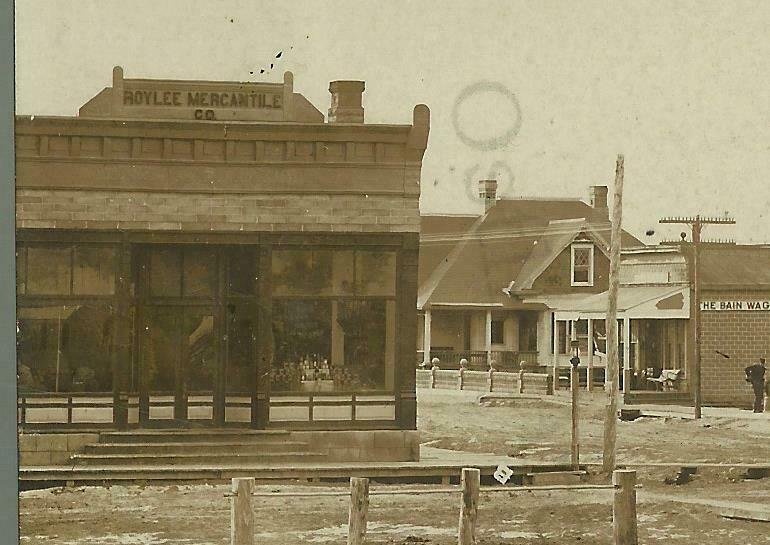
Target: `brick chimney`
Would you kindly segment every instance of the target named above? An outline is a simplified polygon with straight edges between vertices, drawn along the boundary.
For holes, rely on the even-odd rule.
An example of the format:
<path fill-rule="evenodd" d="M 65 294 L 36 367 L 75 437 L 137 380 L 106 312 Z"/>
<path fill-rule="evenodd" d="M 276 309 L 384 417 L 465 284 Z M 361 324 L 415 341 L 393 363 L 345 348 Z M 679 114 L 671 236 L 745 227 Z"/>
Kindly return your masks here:
<path fill-rule="evenodd" d="M 485 206 L 485 211 L 487 211 L 495 204 L 497 197 L 497 180 L 479 180 L 479 197 L 484 200 Z"/>
<path fill-rule="evenodd" d="M 362 94 L 365 89 L 365 82 L 361 81 L 334 81 L 330 83 L 329 90 L 331 94 L 331 106 L 328 112 L 328 119 L 329 123 L 353 123 L 364 124 L 364 109 L 362 105 Z"/>
<path fill-rule="evenodd" d="M 608 207 L 608 186 L 591 186 L 589 191 L 590 203 L 591 207 L 595 209 L 599 209 L 606 210 Z"/>

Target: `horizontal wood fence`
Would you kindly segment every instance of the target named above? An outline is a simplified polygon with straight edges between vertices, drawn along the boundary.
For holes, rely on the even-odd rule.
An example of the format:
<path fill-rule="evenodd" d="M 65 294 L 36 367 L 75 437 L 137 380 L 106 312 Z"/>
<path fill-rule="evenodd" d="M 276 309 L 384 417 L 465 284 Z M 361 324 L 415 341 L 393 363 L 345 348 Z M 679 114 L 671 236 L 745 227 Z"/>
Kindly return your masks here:
<path fill-rule="evenodd" d="M 546 395 L 553 395 L 553 380 L 551 374 L 525 372 L 521 371 L 517 372 L 483 371 L 430 369 L 432 370 L 416 370 L 416 384 L 418 388 L 464 390 L 485 392 L 526 393 L 536 393 Z"/>
<path fill-rule="evenodd" d="M 491 360 L 487 351 L 470 351 L 432 349 L 430 353 L 429 362 L 438 357 L 442 368 L 456 370 L 460 368 L 460 360 L 465 359 L 468 363 L 468 368 L 474 370 L 487 370 L 491 361 L 498 370 L 517 371 L 522 361 L 528 366 L 538 366 L 538 359 L 539 353 L 535 351 L 491 351 Z M 417 366 L 426 362 L 424 351 L 418 349 L 416 362 Z"/>
<path fill-rule="evenodd" d="M 457 487 L 448 487 L 433 489 L 402 489 L 370 490 L 368 478 L 351 477 L 349 492 L 335 491 L 281 492 L 254 493 L 255 478 L 232 478 L 231 493 L 227 494 L 231 501 L 231 545 L 255 545 L 254 513 L 252 506 L 252 498 L 293 497 L 349 497 L 348 545 L 361 545 L 365 543 L 370 496 L 384 495 L 461 494 L 459 513 L 458 545 L 476 545 L 477 516 L 480 493 L 514 492 L 605 490 L 613 490 L 613 545 L 638 545 L 636 505 L 636 472 L 631 470 L 616 470 L 613 474 L 611 485 L 593 485 L 587 484 L 573 485 L 480 487 L 480 470 L 475 468 L 463 468 L 461 476 L 461 485 Z"/>

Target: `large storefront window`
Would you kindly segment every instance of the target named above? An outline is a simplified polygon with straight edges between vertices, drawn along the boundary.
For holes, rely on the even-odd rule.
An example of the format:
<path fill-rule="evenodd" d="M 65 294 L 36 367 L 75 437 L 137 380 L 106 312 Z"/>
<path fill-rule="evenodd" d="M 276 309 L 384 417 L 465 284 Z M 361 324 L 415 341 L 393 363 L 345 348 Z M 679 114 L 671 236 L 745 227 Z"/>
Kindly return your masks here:
<path fill-rule="evenodd" d="M 116 255 L 114 247 L 96 245 L 54 246 L 31 245 L 20 252 L 17 267 L 23 268 L 23 272 L 16 278 L 22 281 L 17 284 L 19 293 L 33 296 L 112 295 L 115 290 Z"/>
<path fill-rule="evenodd" d="M 112 343 L 113 311 L 110 305 L 84 304 L 33 307 L 25 306 L 18 308 L 18 330 L 17 353 L 20 392 L 104 392 L 112 390 Z"/>
<path fill-rule="evenodd" d="M 19 392 L 106 392 L 112 390 L 112 374 L 114 307 L 111 296 L 115 294 L 116 252 L 114 246 L 103 244 L 33 244 L 21 244 L 17 251 L 17 292 L 18 296 L 17 347 Z"/>
<path fill-rule="evenodd" d="M 278 392 L 346 392 L 391 390 L 393 386 L 395 321 L 395 253 L 341 250 L 278 250 L 273 252 L 273 323 L 274 361 L 271 373 L 271 390 Z"/>

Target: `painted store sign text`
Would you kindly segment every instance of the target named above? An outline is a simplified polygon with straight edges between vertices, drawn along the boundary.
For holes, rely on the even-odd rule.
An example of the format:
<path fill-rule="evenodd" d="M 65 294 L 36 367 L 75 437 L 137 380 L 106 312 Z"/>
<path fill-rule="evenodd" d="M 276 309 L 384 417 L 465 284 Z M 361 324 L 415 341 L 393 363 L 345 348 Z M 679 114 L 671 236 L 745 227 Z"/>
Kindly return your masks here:
<path fill-rule="evenodd" d="M 760 301 L 702 301 L 700 306 L 702 311 L 770 311 L 770 300 L 764 300 Z"/>
<path fill-rule="evenodd" d="M 170 106 L 222 108 L 261 108 L 278 109 L 282 108 L 282 95 L 277 93 L 233 92 L 192 92 L 145 90 L 125 90 L 123 94 L 123 106 Z"/>

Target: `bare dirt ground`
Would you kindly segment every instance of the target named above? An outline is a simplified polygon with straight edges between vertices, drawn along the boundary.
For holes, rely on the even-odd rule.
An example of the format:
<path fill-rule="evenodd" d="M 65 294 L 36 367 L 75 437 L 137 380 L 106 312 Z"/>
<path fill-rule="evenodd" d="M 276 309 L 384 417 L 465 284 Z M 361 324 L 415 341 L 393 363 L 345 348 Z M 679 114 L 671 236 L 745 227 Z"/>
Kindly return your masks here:
<path fill-rule="evenodd" d="M 538 400 L 523 399 L 515 401 L 515 406 L 480 407 L 476 401 L 480 393 L 443 390 L 420 390 L 418 414 L 422 442 L 434 447 L 533 458 L 545 461 L 565 461 L 569 459 L 570 443 L 570 409 L 565 392 Z M 770 461 L 770 413 L 758 419 L 723 418 L 705 417 L 699 421 L 676 418 L 643 418 L 630 422 L 618 422 L 618 462 L 759 462 Z M 605 395 L 599 392 L 581 392 L 580 417 L 580 441 L 581 461 L 601 461 Z"/>
<path fill-rule="evenodd" d="M 123 486 L 41 490 L 22 493 L 20 500 L 22 543 L 48 545 L 134 545 L 229 544 L 229 500 L 224 497 L 228 485 L 155 486 Z M 725 519 L 718 514 L 723 507 L 741 505 L 770 508 L 770 479 L 746 480 L 740 471 L 704 470 L 689 483 L 678 486 L 664 483 L 676 470 L 644 468 L 639 473 L 638 512 L 640 543 L 691 545 L 707 543 L 753 545 L 770 543 L 770 523 Z M 523 458 L 565 461 L 569 446 L 569 408 L 565 405 L 538 402 L 512 407 L 479 407 L 475 395 L 461 392 L 421 392 L 419 398 L 419 424 L 424 442 L 442 448 L 515 455 Z M 479 523 L 479 544 L 611 544 L 611 491 L 486 493 L 480 498 Z M 620 462 L 661 461 L 770 461 L 770 416 L 767 422 L 714 419 L 702 422 L 650 419 L 618 423 Z M 459 496 L 458 495 L 372 496 L 369 514 L 368 543 L 447 545 L 456 542 Z M 347 498 L 324 497 L 316 498 L 255 498 L 257 543 L 273 545 L 308 543 L 342 544 L 346 542 Z M 603 398 L 595 396 L 582 409 L 584 459 L 599 458 Z M 284 491 L 346 489 L 343 485 L 268 484 L 257 487 L 261 491 Z"/>

